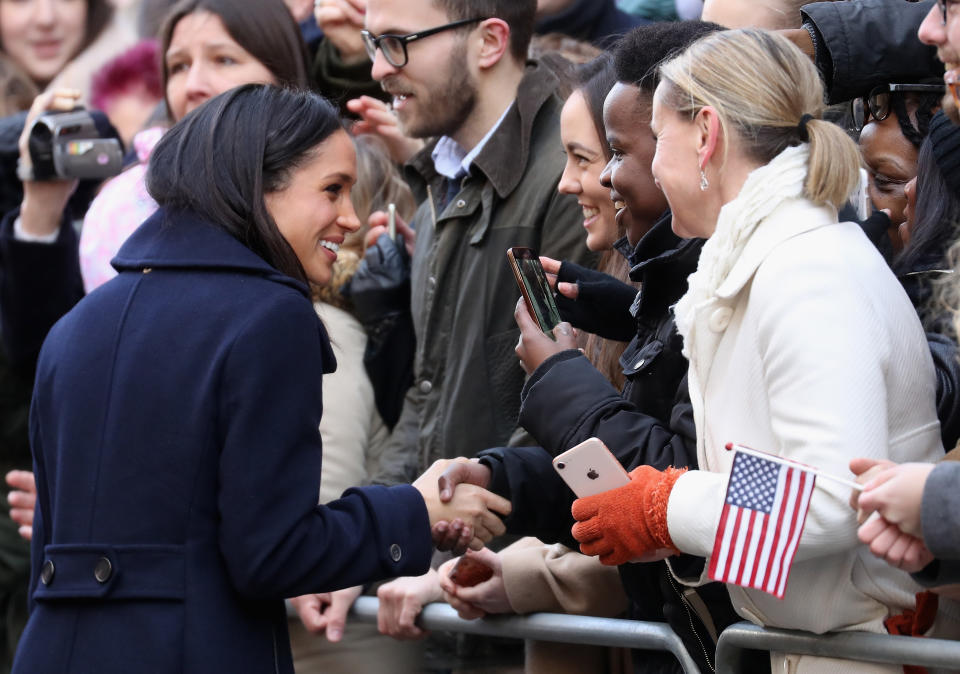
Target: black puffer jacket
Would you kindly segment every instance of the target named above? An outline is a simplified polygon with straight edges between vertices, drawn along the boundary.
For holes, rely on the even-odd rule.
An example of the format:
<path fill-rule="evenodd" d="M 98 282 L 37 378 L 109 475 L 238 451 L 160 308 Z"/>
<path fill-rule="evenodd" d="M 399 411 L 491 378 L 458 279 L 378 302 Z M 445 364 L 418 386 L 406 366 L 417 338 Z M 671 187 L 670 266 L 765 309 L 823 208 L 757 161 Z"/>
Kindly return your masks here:
<path fill-rule="evenodd" d="M 816 64 L 824 80 L 828 103 L 839 103 L 868 93 L 875 85 L 893 82 L 916 82 L 926 78 L 943 76 L 943 65 L 937 58 L 935 48 L 922 43 L 917 36 L 919 26 L 934 3 L 930 0 L 914 3 L 901 0 L 859 0 L 855 2 L 818 2 L 805 5 L 801 10 L 803 25 L 810 33 L 814 43 Z"/>
<path fill-rule="evenodd" d="M 577 303 L 561 302 L 563 316 L 579 328 L 621 340 L 625 327 L 632 326 L 633 337 L 621 359 L 627 382 L 621 394 L 577 351 L 564 351 L 544 362 L 532 375 L 523 390 L 520 423 L 542 446 L 533 448 L 505 448 L 486 450 L 479 457 L 492 470 L 492 489 L 513 501 L 513 511 L 507 521 L 509 531 L 578 546 L 569 533 L 573 522 L 569 509 L 575 497 L 552 468 L 551 457 L 590 437 L 600 437 L 628 470 L 645 463 L 661 469 L 671 465 L 696 467 L 695 426 L 686 386 L 686 365 L 670 308 L 687 289 L 686 277 L 696 269 L 703 240 L 681 240 L 672 232 L 669 213 L 646 235 L 630 255 L 632 280 L 642 283 L 642 292 L 604 275 L 564 263 L 560 275 L 561 280 L 576 281 L 581 289 Z M 737 618 L 724 587 L 716 582 L 696 589 L 694 598 L 684 594 L 663 563 L 621 565 L 621 577 L 631 602 L 630 617 L 641 620 L 666 621 L 677 632 L 703 672 L 712 669 L 717 633 Z M 679 665 L 668 653 L 637 651 L 634 659 L 641 671 L 679 671 Z M 684 555 L 671 561 L 689 569 L 704 562 Z M 614 297 L 622 303 L 619 312 L 613 312 Z M 626 313 L 633 294 L 637 299 Z"/>

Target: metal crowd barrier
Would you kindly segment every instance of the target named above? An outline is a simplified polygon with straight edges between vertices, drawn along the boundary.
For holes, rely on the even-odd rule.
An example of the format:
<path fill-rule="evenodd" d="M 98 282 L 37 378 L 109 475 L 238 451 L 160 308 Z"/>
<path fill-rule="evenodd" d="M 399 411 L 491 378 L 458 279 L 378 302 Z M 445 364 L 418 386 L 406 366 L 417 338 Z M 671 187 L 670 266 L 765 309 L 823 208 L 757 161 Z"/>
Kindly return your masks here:
<path fill-rule="evenodd" d="M 443 602 L 426 605 L 416 623 L 425 629 L 468 633 L 511 638 L 525 638 L 548 641 L 669 651 L 678 659 L 686 674 L 700 674 L 696 664 L 685 649 L 679 637 L 665 624 L 629 620 L 547 613 L 535 613 L 523 616 L 493 616 L 471 621 L 461 619 L 453 608 Z M 365 622 L 376 622 L 378 603 L 377 598 L 362 596 L 354 604 L 350 614 L 355 618 Z"/>
<path fill-rule="evenodd" d="M 725 629 L 720 635 L 716 656 L 715 669 L 718 674 L 730 674 L 740 671 L 739 663 L 742 650 L 774 651 L 889 664 L 907 664 L 955 670 L 960 668 L 960 641 L 853 632 L 818 635 L 805 632 L 763 628 L 747 622 L 740 622 Z M 434 603 L 425 607 L 417 621 L 424 629 L 559 642 L 668 651 L 676 657 L 687 674 L 699 674 L 699 670 L 676 634 L 665 624 L 627 620 L 547 613 L 536 613 L 523 616 L 492 616 L 479 620 L 468 621 L 460 618 L 452 607 L 443 603 Z M 375 597 L 359 597 L 350 612 L 356 620 L 376 623 L 378 601 Z"/>
<path fill-rule="evenodd" d="M 716 671 L 725 673 L 736 672 L 740 651 L 746 649 L 773 651 L 892 664 L 905 664 L 944 668 L 954 670 L 960 668 L 960 641 L 887 635 L 861 632 L 846 632 L 823 635 L 795 631 L 763 628 L 747 622 L 740 622 L 725 629 L 720 635 L 716 657 Z"/>

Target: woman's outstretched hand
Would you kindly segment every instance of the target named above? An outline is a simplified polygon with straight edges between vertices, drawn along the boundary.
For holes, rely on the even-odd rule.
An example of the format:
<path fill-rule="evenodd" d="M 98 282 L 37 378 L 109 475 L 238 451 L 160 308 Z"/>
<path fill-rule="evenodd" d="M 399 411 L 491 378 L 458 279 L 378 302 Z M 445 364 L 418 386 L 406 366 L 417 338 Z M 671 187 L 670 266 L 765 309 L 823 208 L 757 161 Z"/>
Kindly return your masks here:
<path fill-rule="evenodd" d="M 490 479 L 490 469 L 475 459 L 467 461 L 459 461 L 451 462 L 440 476 L 438 480 L 441 501 L 447 503 L 452 499 L 457 485 L 464 483 L 475 485 L 484 489 L 488 488 Z M 462 520 L 457 519 L 451 522 L 441 521 L 435 524 L 432 529 L 432 536 L 434 544 L 439 551 L 452 551 L 454 555 L 461 555 L 468 549 L 473 537 L 472 527 L 465 525 Z"/>
<path fill-rule="evenodd" d="M 461 484 L 454 491 L 452 498 L 446 502 L 441 500 L 438 482 L 441 475 L 451 463 L 469 461 L 464 458 L 449 460 L 439 460 L 414 482 L 413 486 L 418 489 L 424 498 L 432 528 L 441 521 L 452 522 L 459 520 L 466 526 L 471 527 L 473 536 L 469 545 L 470 549 L 479 550 L 494 537 L 505 533 L 506 528 L 500 516 L 509 515 L 512 507 L 509 501 L 480 487 L 470 484 Z"/>

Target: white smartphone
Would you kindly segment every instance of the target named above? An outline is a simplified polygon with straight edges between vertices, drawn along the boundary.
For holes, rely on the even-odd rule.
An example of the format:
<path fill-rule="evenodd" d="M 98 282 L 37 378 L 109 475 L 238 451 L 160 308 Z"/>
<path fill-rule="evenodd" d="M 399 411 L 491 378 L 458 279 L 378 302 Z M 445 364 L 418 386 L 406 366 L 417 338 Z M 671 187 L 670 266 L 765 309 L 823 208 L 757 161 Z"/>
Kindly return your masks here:
<path fill-rule="evenodd" d="M 392 241 L 396 241 L 397 237 L 396 224 L 396 205 L 393 203 L 388 203 L 388 234 Z"/>
<path fill-rule="evenodd" d="M 560 476 L 579 498 L 590 496 L 623 486 L 631 482 L 628 473 L 601 440 L 597 438 L 591 438 L 552 459 L 553 466 Z"/>

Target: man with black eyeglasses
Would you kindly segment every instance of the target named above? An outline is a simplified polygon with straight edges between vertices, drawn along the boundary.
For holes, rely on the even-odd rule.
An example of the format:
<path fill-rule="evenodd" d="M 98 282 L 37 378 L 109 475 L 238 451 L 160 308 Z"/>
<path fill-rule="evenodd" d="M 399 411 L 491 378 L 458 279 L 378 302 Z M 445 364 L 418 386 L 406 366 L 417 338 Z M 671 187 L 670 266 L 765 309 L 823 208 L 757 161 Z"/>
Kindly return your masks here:
<path fill-rule="evenodd" d="M 369 0 L 364 37 L 373 64 L 372 75 L 390 95 L 402 131 L 409 136 L 433 140 L 406 164 L 407 173 L 421 204 L 411 224 L 417 233 L 412 264 L 412 307 L 417 339 L 415 380 L 393 435 L 391 451 L 404 459 L 403 473 L 389 478 L 409 478 L 438 458 L 468 455 L 491 444 L 506 443 L 515 431 L 523 376 L 513 351 L 519 335 L 512 316 L 518 293 L 505 253 L 510 246 L 529 246 L 548 256 L 553 252 L 586 259 L 581 210 L 574 198 L 556 193 L 563 165 L 559 134 L 560 100 L 556 94 L 557 79 L 546 67 L 526 60 L 536 9 L 535 0 Z"/>
<path fill-rule="evenodd" d="M 560 98 L 556 95 L 557 79 L 546 67 L 526 60 L 536 8 L 535 0 L 369 0 L 364 38 L 373 63 L 372 75 L 390 95 L 402 131 L 409 136 L 432 140 L 405 167 L 421 204 L 411 224 L 416 231 L 412 265 L 412 307 L 417 339 L 415 381 L 393 434 L 392 450 L 407 461 L 397 479 L 412 477 L 437 458 L 467 455 L 488 445 L 507 442 L 515 430 L 523 375 L 513 350 L 519 335 L 512 316 L 518 293 L 505 253 L 510 246 L 529 246 L 548 256 L 553 252 L 585 259 L 583 215 L 574 198 L 556 192 L 563 165 L 559 134 Z"/>

